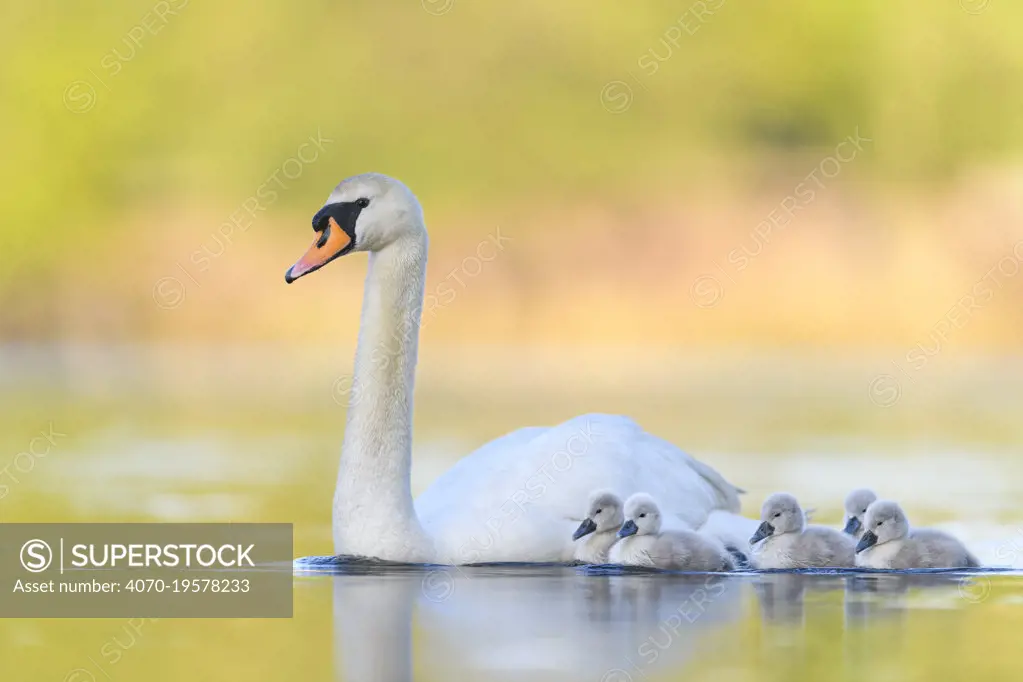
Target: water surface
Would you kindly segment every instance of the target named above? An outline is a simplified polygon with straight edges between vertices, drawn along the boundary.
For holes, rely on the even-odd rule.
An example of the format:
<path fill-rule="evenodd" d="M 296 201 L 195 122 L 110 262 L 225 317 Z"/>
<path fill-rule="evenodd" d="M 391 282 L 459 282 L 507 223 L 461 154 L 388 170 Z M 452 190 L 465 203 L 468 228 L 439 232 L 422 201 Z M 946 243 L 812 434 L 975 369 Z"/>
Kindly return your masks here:
<path fill-rule="evenodd" d="M 738 574 L 712 577 L 563 567 L 414 568 L 353 566 L 295 573 L 293 620 L 0 620 L 0 680 L 33 681 L 322 680 L 497 679 L 625 681 L 656 680 L 1019 680 L 1019 634 L 1023 629 L 1023 577 L 1019 573 L 888 575 Z M 870 401 L 870 380 L 891 363 L 887 359 L 646 353 L 643 349 L 561 357 L 517 349 L 442 352 L 426 343 L 417 391 L 413 488 L 418 492 L 472 448 L 522 425 L 555 423 L 587 411 L 629 414 L 648 429 L 677 443 L 747 490 L 743 511 L 752 516 L 769 493 L 785 489 L 799 496 L 820 523 L 840 525 L 842 499 L 852 486 L 870 485 L 903 502 L 915 523 L 957 533 L 986 565 L 1023 568 L 1023 421 L 1023 363 L 991 361 L 944 371 L 936 362 L 904 387 L 899 402 L 884 409 Z M 225 347 L 0 348 L 0 485 L 0 521 L 270 521 L 295 523 L 295 556 L 326 555 L 332 550 L 329 512 L 345 415 L 334 384 L 350 363 L 350 349 L 255 349 Z M 19 458 L 39 433 L 58 433 L 47 453 Z"/>
<path fill-rule="evenodd" d="M 418 679 L 574 680 L 715 679 L 849 679 L 887 677 L 914 679 L 921 670 L 941 671 L 935 679 L 956 679 L 955 670 L 967 673 L 983 658 L 995 679 L 1013 674 L 1009 646 L 1012 635 L 1002 631 L 983 645 L 987 656 L 975 649 L 984 639 L 974 628 L 1018 626 L 1023 620 L 1023 581 L 1020 574 L 943 572 L 901 573 L 817 573 L 675 574 L 604 568 L 491 566 L 456 568 L 341 567 L 321 575 L 300 572 L 296 589 L 333 594 L 334 644 L 338 679 L 392 681 Z M 919 648 L 931 646 L 925 657 Z"/>

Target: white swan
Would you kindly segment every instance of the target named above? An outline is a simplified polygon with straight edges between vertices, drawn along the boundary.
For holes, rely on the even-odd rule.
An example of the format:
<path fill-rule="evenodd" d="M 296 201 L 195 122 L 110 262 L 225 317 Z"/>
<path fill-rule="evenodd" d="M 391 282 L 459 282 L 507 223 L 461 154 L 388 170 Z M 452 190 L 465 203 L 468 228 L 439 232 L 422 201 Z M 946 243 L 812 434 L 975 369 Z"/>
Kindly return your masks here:
<path fill-rule="evenodd" d="M 907 516 L 897 503 L 878 499 L 868 507 L 864 523 L 864 531 L 856 547 L 856 566 L 883 569 L 942 568 L 980 567 L 980 563 L 959 540 L 948 534 L 934 529 L 911 529 Z"/>
<path fill-rule="evenodd" d="M 625 501 L 625 521 L 618 533 L 621 540 L 611 548 L 611 563 L 654 568 L 710 572 L 735 570 L 735 564 L 731 554 L 716 540 L 690 530 L 662 530 L 662 516 L 656 501 L 646 493 L 636 493 Z"/>
<path fill-rule="evenodd" d="M 352 251 L 368 251 L 369 261 L 349 408 L 333 508 L 334 547 L 337 553 L 402 562 L 459 564 L 504 561 L 563 561 L 571 559 L 572 516 L 578 521 L 578 504 L 597 488 L 614 488 L 627 496 L 641 489 L 658 496 L 667 511 L 698 529 L 713 511 L 739 512 L 738 490 L 714 470 L 620 416 L 584 415 L 553 427 L 520 429 L 485 445 L 455 464 L 413 503 L 410 488 L 414 378 L 424 291 L 428 240 L 419 202 L 401 182 L 379 174 L 365 174 L 341 181 L 312 220 L 317 240 L 286 274 L 286 281 L 293 281 Z M 738 528 L 750 521 L 734 516 Z"/>
<path fill-rule="evenodd" d="M 764 569 L 791 569 L 821 567 L 853 567 L 855 560 L 855 546 L 851 537 L 831 528 L 806 524 L 806 516 L 795 497 L 786 493 L 776 493 L 767 498 L 762 507 L 761 516 L 762 522 L 756 533 L 750 540 L 750 545 L 754 547 L 753 561 L 756 567 Z"/>

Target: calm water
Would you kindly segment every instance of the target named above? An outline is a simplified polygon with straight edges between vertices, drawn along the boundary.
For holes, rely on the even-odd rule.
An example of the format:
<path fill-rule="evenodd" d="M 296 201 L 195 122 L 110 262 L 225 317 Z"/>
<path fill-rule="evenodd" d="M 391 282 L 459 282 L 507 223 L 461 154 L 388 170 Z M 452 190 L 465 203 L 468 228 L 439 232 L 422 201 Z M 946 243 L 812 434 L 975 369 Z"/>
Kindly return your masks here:
<path fill-rule="evenodd" d="M 897 404 L 879 408 L 867 390 L 887 359 L 841 360 L 830 357 L 687 356 L 655 361 L 641 354 L 615 353 L 616 365 L 589 364 L 578 355 L 519 368 L 505 355 L 442 353 L 425 346 L 418 394 L 413 486 L 417 492 L 473 447 L 521 425 L 556 422 L 586 411 L 620 412 L 679 444 L 748 490 L 744 510 L 753 515 L 766 494 L 783 489 L 798 494 L 820 523 L 839 524 L 841 499 L 851 487 L 868 484 L 903 502 L 914 522 L 952 530 L 988 565 L 1015 567 L 1015 572 L 890 575 L 739 574 L 728 576 L 654 574 L 567 567 L 400 568 L 375 566 L 305 567 L 294 573 L 295 617 L 290 620 L 123 620 L 0 620 L 0 680 L 32 680 L 396 680 L 498 679 L 623 681 L 692 679 L 779 680 L 1019 680 L 1018 632 L 1023 631 L 1023 421 L 1023 369 L 1008 360 L 936 366 L 904 383 Z M 0 521 L 281 521 L 295 523 L 295 556 L 324 555 L 331 551 L 329 514 L 344 414 L 331 389 L 350 356 L 348 350 L 200 349 L 0 349 L 0 469 L 15 474 L 0 502 Z M 50 433 L 54 445 L 43 455 L 13 460 L 41 433 Z M 585 363 L 587 370 L 571 380 L 554 369 Z"/>
<path fill-rule="evenodd" d="M 295 587 L 333 600 L 334 642 L 337 678 L 349 680 L 465 679 L 596 680 L 619 682 L 649 679 L 710 678 L 761 679 L 857 679 L 864 675 L 912 679 L 917 670 L 943 671 L 939 679 L 955 679 L 954 671 L 970 672 L 982 639 L 970 630 L 994 619 L 1007 628 L 1022 623 L 1023 584 L 1018 575 L 943 573 L 913 574 L 670 574 L 594 568 L 500 566 L 456 569 L 341 569 L 328 576 L 300 571 Z M 948 628 L 958 634 L 917 662 L 917 649 Z M 1013 654 L 1004 649 L 1004 668 L 997 663 L 996 642 L 985 644 L 992 670 L 1011 675 Z M 994 635 L 1006 645 L 1012 636 Z"/>

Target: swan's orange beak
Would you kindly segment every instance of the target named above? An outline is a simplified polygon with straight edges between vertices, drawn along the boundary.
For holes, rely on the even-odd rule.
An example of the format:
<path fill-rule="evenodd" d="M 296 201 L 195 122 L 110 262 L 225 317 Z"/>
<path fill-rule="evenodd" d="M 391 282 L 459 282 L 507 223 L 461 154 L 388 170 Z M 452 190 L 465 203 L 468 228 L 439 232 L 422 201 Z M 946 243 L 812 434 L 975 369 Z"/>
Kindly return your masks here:
<path fill-rule="evenodd" d="M 352 239 L 338 224 L 334 217 L 329 217 L 328 223 L 322 232 L 318 233 L 318 237 L 305 253 L 286 273 L 286 282 L 290 283 L 305 275 L 317 270 L 336 258 L 344 254 L 352 243 Z"/>

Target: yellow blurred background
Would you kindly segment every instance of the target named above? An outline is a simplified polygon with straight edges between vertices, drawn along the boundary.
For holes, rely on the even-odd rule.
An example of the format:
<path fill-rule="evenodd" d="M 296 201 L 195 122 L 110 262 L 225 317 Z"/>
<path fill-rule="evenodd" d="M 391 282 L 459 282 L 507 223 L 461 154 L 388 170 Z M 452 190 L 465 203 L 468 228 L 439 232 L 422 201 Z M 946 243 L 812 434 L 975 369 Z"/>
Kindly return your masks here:
<path fill-rule="evenodd" d="M 458 0 L 247 3 L 218 0 L 116 0 L 97 8 L 52 1 L 7 4 L 0 32 L 2 247 L 0 338 L 7 340 L 329 340 L 354 337 L 363 264 L 352 259 L 294 287 L 283 286 L 283 272 L 307 246 L 310 218 L 339 179 L 362 171 L 382 171 L 404 180 L 423 201 L 432 239 L 428 291 L 464 269 L 456 307 L 427 324 L 426 340 L 574 342 L 580 338 L 643 344 L 910 345 L 928 341 L 933 327 L 987 275 L 996 289 L 953 327 L 956 348 L 1017 346 L 1022 312 L 1019 270 L 1023 131 L 1023 54 L 1018 33 L 1023 7 L 984 0 L 777 1 L 485 3 Z M 471 262 L 477 245 L 500 229 L 507 245 L 491 263 Z M 793 214 L 780 209 L 789 196 L 800 202 Z M 795 193 L 806 182 L 814 197 Z"/>

